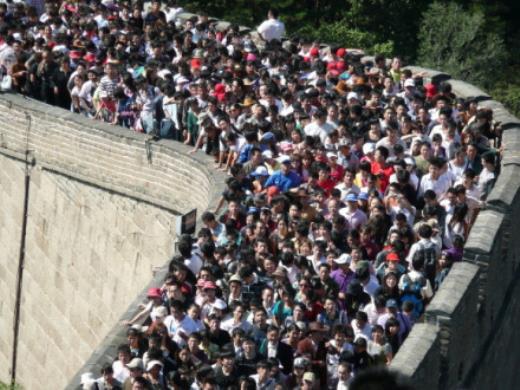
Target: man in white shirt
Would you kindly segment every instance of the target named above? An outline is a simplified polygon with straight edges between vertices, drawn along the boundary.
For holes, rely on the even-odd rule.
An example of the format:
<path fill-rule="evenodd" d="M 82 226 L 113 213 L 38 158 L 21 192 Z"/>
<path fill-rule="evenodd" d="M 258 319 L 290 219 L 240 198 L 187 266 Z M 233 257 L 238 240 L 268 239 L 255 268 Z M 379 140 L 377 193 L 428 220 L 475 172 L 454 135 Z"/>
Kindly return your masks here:
<path fill-rule="evenodd" d="M 305 126 L 304 130 L 305 136 L 315 137 L 319 137 L 322 144 L 325 144 L 327 137 L 334 129 L 331 125 L 326 122 L 327 117 L 327 113 L 324 109 L 320 109 L 315 112 L 312 116 L 314 120 L 309 124 Z"/>
<path fill-rule="evenodd" d="M 451 173 L 447 172 L 441 174 L 441 171 L 443 164 L 442 160 L 434 158 L 431 161 L 428 169 L 429 173 L 423 176 L 419 187 L 419 191 L 418 195 L 421 196 L 428 190 L 433 190 L 436 194 L 438 199 L 442 200 L 444 197 L 447 191 L 452 185 L 452 177 Z"/>
<path fill-rule="evenodd" d="M 285 34 L 285 27 L 284 23 L 278 20 L 278 12 L 272 9 L 268 11 L 268 19 L 263 22 L 257 29 L 258 32 L 264 40 L 268 42 L 272 40 L 280 40 Z"/>
<path fill-rule="evenodd" d="M 345 362 L 343 362 L 338 365 L 337 372 L 338 381 L 337 385 L 335 389 L 338 390 L 348 390 L 349 384 L 350 384 L 352 380 L 351 373 L 351 369 L 349 364 Z"/>
<path fill-rule="evenodd" d="M 170 303 L 170 310 L 171 314 L 164 319 L 164 324 L 166 327 L 169 335 L 178 345 L 182 346 L 186 345 L 186 340 L 191 333 L 196 332 L 198 328 L 197 325 L 193 319 L 185 314 L 183 310 L 183 306 L 181 302 L 175 300 Z"/>
<path fill-rule="evenodd" d="M 122 383 L 130 376 L 130 371 L 126 365 L 130 362 L 131 358 L 131 351 L 129 345 L 123 344 L 118 347 L 118 359 L 114 361 L 112 365 L 113 373 L 113 377 L 117 380 Z"/>

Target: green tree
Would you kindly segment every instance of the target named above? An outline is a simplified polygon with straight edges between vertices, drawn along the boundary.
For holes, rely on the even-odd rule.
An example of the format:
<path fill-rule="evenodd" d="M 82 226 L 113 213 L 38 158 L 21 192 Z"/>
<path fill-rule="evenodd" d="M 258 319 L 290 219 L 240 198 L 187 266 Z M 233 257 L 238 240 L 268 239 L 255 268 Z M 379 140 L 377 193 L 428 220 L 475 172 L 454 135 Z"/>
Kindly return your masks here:
<path fill-rule="evenodd" d="M 332 45 L 335 44 L 342 47 L 357 48 L 362 49 L 369 53 L 380 53 L 389 56 L 394 55 L 394 42 L 389 40 L 381 42 L 376 34 L 355 28 L 351 28 L 345 19 L 337 22 L 324 24 L 317 28 L 313 28 L 309 26 L 299 29 L 298 34 L 321 42 L 325 42 Z"/>
<path fill-rule="evenodd" d="M 507 51 L 502 38 L 498 33 L 487 29 L 484 13 L 480 10 L 469 11 L 454 3 L 445 4 L 434 2 L 423 15 L 423 20 L 419 35 L 419 57 L 418 62 L 422 65 L 436 69 L 440 69 L 449 73 L 454 77 L 478 84 L 486 88 L 490 87 L 494 80 L 493 76 L 497 71 L 501 71 L 507 62 Z"/>

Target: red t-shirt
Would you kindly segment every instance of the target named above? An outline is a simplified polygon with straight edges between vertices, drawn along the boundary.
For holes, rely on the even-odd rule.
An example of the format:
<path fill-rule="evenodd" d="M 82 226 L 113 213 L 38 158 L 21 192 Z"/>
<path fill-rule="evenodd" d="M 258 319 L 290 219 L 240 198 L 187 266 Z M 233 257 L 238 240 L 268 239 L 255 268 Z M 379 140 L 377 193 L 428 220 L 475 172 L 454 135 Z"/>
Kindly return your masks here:
<path fill-rule="evenodd" d="M 379 176 L 379 188 L 382 193 L 384 193 L 389 183 L 390 179 L 390 177 L 394 172 L 393 166 L 387 166 L 383 168 L 380 164 L 375 161 L 371 163 L 371 173 Z"/>

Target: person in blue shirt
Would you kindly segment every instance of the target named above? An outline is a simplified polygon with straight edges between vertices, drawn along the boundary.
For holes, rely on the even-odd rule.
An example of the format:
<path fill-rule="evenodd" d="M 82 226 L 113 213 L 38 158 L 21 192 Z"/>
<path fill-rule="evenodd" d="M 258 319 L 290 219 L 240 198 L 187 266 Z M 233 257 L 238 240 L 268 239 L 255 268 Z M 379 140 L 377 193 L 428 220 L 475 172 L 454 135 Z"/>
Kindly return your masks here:
<path fill-rule="evenodd" d="M 252 155 L 253 149 L 258 146 L 258 137 L 256 131 L 249 131 L 245 133 L 246 144 L 242 148 L 237 159 L 237 163 L 244 164 L 249 161 Z"/>
<path fill-rule="evenodd" d="M 301 183 L 301 179 L 299 175 L 295 172 L 291 170 L 291 161 L 290 157 L 286 156 L 281 159 L 281 168 L 279 171 L 275 171 L 267 180 L 265 183 L 265 188 L 269 190 L 269 187 L 275 186 L 279 192 L 286 192 L 293 188 L 298 187 Z"/>

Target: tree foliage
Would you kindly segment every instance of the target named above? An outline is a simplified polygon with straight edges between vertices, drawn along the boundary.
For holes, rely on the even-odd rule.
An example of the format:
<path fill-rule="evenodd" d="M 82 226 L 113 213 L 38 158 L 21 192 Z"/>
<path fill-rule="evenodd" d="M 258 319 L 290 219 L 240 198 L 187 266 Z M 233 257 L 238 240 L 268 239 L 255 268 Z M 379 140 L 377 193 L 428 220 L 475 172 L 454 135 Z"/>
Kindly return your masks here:
<path fill-rule="evenodd" d="M 419 38 L 419 57 L 418 62 L 422 65 L 436 69 L 442 69 L 455 77 L 475 83 L 488 88 L 494 80 L 491 76 L 504 67 L 507 59 L 507 52 L 502 38 L 496 32 L 486 30 L 486 21 L 483 12 L 479 10 L 469 11 L 454 3 L 444 4 L 435 1 L 423 15 L 423 22 L 420 29 Z"/>
<path fill-rule="evenodd" d="M 337 22 L 324 24 L 317 28 L 313 28 L 309 26 L 303 28 L 298 31 L 299 35 L 331 44 L 336 44 L 339 46 L 351 48 L 359 48 L 371 53 L 380 53 L 389 56 L 394 55 L 394 41 L 389 41 L 381 42 L 374 33 L 368 32 L 355 28 L 350 28 L 345 20 L 342 20 Z"/>
<path fill-rule="evenodd" d="M 263 21 L 269 8 L 274 7 L 278 10 L 290 36 L 298 35 L 340 46 L 361 48 L 371 54 L 380 53 L 390 56 L 397 53 L 409 63 L 417 63 L 433 68 L 444 70 L 456 77 L 475 83 L 488 90 L 520 115 L 520 79 L 510 80 L 510 71 L 520 70 L 520 32 L 517 19 L 520 9 L 520 0 L 415 0 L 279 0 L 275 2 L 268 0 L 177 0 L 184 8 L 195 13 L 200 12 L 235 23 L 253 27 Z"/>

